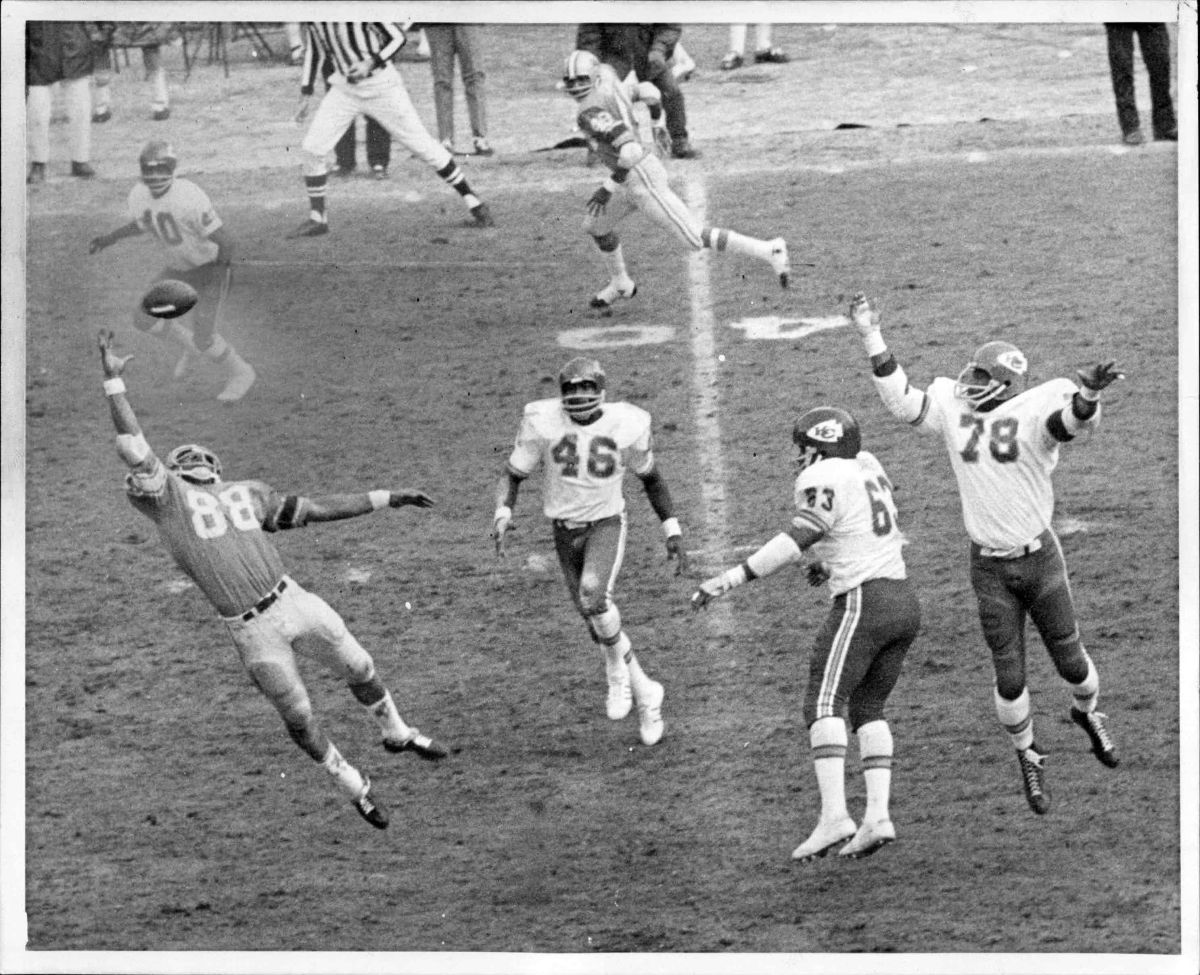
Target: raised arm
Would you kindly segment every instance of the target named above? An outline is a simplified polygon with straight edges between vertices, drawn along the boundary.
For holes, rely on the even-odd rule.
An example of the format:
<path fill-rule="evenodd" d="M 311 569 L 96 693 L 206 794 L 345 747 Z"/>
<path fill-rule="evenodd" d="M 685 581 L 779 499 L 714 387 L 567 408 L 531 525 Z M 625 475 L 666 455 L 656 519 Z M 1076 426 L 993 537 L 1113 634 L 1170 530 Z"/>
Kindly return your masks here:
<path fill-rule="evenodd" d="M 1046 427 L 1052 438 L 1061 443 L 1069 442 L 1084 428 L 1093 428 L 1098 422 L 1101 408 L 1100 401 L 1101 392 L 1115 382 L 1124 379 L 1124 374 L 1117 370 L 1115 362 L 1111 361 L 1079 370 L 1077 374 L 1081 388 L 1072 395 L 1070 401 L 1060 410 L 1052 414 L 1047 420 Z"/>
<path fill-rule="evenodd" d="M 873 308 L 868 298 L 859 292 L 852 300 L 849 311 L 850 320 L 855 325 L 872 366 L 874 384 L 883 403 L 890 413 L 897 418 L 914 425 L 920 422 L 928 409 L 926 394 L 911 387 L 904 371 L 882 338 L 879 312 Z"/>
<path fill-rule="evenodd" d="M 112 420 L 117 433 L 117 447 L 119 455 L 133 471 L 150 471 L 154 466 L 156 459 L 142 433 L 138 420 L 126 396 L 126 387 L 123 375 L 126 365 L 134 356 L 118 356 L 113 349 L 114 336 L 112 331 L 101 330 L 97 336 L 104 379 L 103 386 L 109 405 Z"/>

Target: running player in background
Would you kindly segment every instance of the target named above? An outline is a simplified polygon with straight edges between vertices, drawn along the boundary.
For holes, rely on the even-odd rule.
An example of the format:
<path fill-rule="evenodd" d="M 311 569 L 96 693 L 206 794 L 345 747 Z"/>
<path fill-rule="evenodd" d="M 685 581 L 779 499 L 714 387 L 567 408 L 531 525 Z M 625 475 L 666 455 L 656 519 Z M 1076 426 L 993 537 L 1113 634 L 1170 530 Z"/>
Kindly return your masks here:
<path fill-rule="evenodd" d="M 618 298 L 632 298 L 638 290 L 626 267 L 617 225 L 632 212 L 638 209 L 693 250 L 732 251 L 767 262 L 777 276 L 781 286 L 787 288 L 790 270 L 787 246 L 783 238 L 764 240 L 739 234 L 733 230 L 704 226 L 670 188 L 668 175 L 657 155 L 642 143 L 631 105 L 634 96 L 653 105 L 653 85 L 644 82 L 631 86 L 620 79 L 613 69 L 586 51 L 574 51 L 567 59 L 563 88 L 579 105 L 577 125 L 610 174 L 588 200 L 584 230 L 593 238 L 609 270 L 610 282 L 591 299 L 590 305 L 607 315 Z"/>
<path fill-rule="evenodd" d="M 447 751 L 403 721 L 368 652 L 351 635 L 337 612 L 286 574 L 278 553 L 264 533 L 363 515 L 385 507 L 430 507 L 434 502 L 423 492 L 405 489 L 308 497 L 280 493 L 258 480 L 224 481 L 218 457 L 206 448 L 192 444 L 176 447 L 162 463 L 148 445 L 126 396 L 122 375 L 129 358 L 114 354 L 112 332 L 98 335 L 105 390 L 116 430 L 118 453 L 130 468 L 125 487 L 132 506 L 152 520 L 175 561 L 208 598 L 222 618 L 249 676 L 280 714 L 293 741 L 329 773 L 337 787 L 371 825 L 382 830 L 388 825 L 388 812 L 372 793 L 370 779 L 344 759 L 318 725 L 294 655 L 298 651 L 308 654 L 346 681 L 350 691 L 379 727 L 384 748 L 390 752 L 410 751 L 427 760 L 441 759 Z"/>
<path fill-rule="evenodd" d="M 970 572 L 985 641 L 990 649 L 995 676 L 994 701 L 997 715 L 1016 749 L 1026 798 L 1034 813 L 1043 814 L 1049 810 L 1050 794 L 1045 782 L 1045 750 L 1036 743 L 1026 673 L 1025 619 L 1032 619 L 1059 675 L 1068 683 L 1073 699 L 1069 717 L 1087 733 L 1095 757 L 1107 767 L 1117 767 L 1118 755 L 1098 705 L 1099 679 L 1094 663 L 1082 643 L 1062 550 L 1052 526 L 1054 500 L 1051 475 L 1058 462 L 1060 446 L 1099 424 L 1101 391 L 1124 376 L 1109 362 L 1078 371 L 1081 388 L 1063 377 L 1026 389 L 1027 359 L 1016 346 L 998 340 L 983 345 L 955 380 L 939 376 L 924 391 L 914 388 L 882 338 L 879 314 L 861 293 L 850 304 L 850 314 L 872 364 L 875 386 L 888 411 L 923 432 L 942 436 L 958 486 L 964 523 L 970 542 Z"/>
<path fill-rule="evenodd" d="M 527 403 L 515 444 L 497 486 L 493 531 L 497 554 L 502 556 L 521 481 L 543 465 L 543 512 L 552 521 L 556 551 L 573 603 L 587 624 L 593 640 L 603 646 L 608 686 L 606 709 L 609 719 L 622 720 L 637 702 L 642 743 L 653 746 L 665 731 L 661 711 L 665 689 L 645 675 L 635 655 L 612 596 L 625 548 L 627 521 L 623 484 L 626 470 L 640 478 L 652 509 L 663 525 L 668 559 L 677 559 L 676 575 L 686 572 L 686 558 L 668 487 L 657 466 L 652 450 L 651 415 L 633 404 L 606 401 L 606 376 L 598 362 L 580 356 L 567 362 L 558 376 L 561 396 Z"/>
<path fill-rule="evenodd" d="M 325 199 L 328 180 L 327 156 L 360 113 L 377 120 L 404 149 L 434 168 L 436 174 L 460 195 L 475 223 L 483 228 L 495 225 L 488 206 L 475 195 L 451 153 L 428 132 L 412 104 L 402 77 L 390 61 L 407 41 L 402 25 L 383 22 L 361 23 L 310 22 L 303 25 L 307 40 L 304 47 L 300 103 L 295 120 L 302 123 L 307 117 L 317 77 L 325 61 L 334 67 L 328 78 L 329 87 L 313 117 L 301 146 L 304 156 L 304 172 L 310 208 L 309 217 L 288 236 L 293 238 L 319 236 L 328 233 Z"/>
<path fill-rule="evenodd" d="M 800 560 L 805 550 L 814 556 L 807 573 L 811 586 L 827 582 L 834 603 L 813 644 L 803 708 L 821 800 L 820 820 L 811 835 L 793 851 L 792 858 L 810 862 L 842 844 L 838 855 L 861 859 L 896 839 L 889 812 L 893 739 L 883 708 L 899 677 L 903 661 L 920 628 L 920 605 L 906 570 L 891 484 L 877 458 L 862 449 L 860 427 L 850 412 L 820 406 L 803 414 L 794 425 L 793 440 L 800 451 L 794 493 L 795 516 L 788 527 L 739 564 L 703 582 L 690 600 L 697 610 L 734 588 Z M 866 810 L 858 828 L 847 810 L 844 780 L 848 736 L 844 713 L 856 734 L 866 790 Z"/>
<path fill-rule="evenodd" d="M 89 254 L 94 254 L 126 238 L 150 233 L 165 253 L 165 266 L 155 280 L 176 279 L 188 282 L 200 296 L 192 313 L 169 321 L 148 316 L 139 303 L 132 314 L 135 328 L 165 338 L 169 335 L 182 346 L 182 355 L 174 368 L 176 380 L 187 374 L 195 355 L 204 355 L 225 374 L 226 384 L 216 399 L 232 403 L 242 398 L 257 378 L 254 370 L 217 330 L 231 286 L 234 244 L 206 193 L 192 181 L 174 176 L 178 160 L 170 144 L 157 139 L 146 144 L 139 157 L 142 180 L 131 189 L 128 199 L 129 223 L 89 241 Z"/>

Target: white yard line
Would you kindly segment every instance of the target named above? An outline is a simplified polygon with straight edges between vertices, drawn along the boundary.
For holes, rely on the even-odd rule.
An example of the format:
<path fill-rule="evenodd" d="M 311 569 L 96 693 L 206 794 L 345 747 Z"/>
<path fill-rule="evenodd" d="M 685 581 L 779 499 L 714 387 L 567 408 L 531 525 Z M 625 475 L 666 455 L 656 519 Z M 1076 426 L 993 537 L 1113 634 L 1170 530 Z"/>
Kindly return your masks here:
<path fill-rule="evenodd" d="M 710 250 L 704 249 L 690 255 L 688 267 L 689 291 L 691 302 L 690 344 L 692 355 L 692 411 L 696 426 L 697 466 L 700 472 L 701 506 L 699 514 L 702 526 L 703 550 L 711 555 L 713 562 L 728 560 L 730 550 L 728 510 L 726 500 L 728 481 L 722 448 L 719 405 L 719 362 L 717 356 L 709 267 Z M 720 599 L 710 604 L 704 614 L 708 628 L 714 636 L 733 633 L 732 609 L 728 599 Z M 684 186 L 684 199 L 702 224 L 707 225 L 707 198 L 703 181 L 693 177 Z"/>

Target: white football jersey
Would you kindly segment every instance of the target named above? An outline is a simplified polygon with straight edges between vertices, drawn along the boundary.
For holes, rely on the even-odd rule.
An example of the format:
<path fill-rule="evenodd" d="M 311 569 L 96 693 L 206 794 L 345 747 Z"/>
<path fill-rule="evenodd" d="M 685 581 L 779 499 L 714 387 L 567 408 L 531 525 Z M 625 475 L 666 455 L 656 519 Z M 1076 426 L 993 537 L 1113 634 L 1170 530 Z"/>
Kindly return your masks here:
<path fill-rule="evenodd" d="M 954 395 L 955 380 L 940 376 L 926 389 L 926 413 L 914 423 L 919 429 L 942 434 L 958 485 L 965 529 L 971 540 L 987 549 L 1008 550 L 1030 542 L 1051 525 L 1054 502 L 1051 474 L 1059 461 L 1059 442 L 1048 432 L 1047 419 L 1066 405 L 1078 388 L 1069 380 L 1061 378 L 1042 383 L 983 413 L 973 411 L 967 403 Z M 1099 410 L 1085 427 L 1093 428 L 1099 416 Z"/>
<path fill-rule="evenodd" d="M 862 451 L 854 459 L 828 458 L 814 463 L 801 472 L 795 483 L 794 501 L 796 513 L 792 523 L 798 528 L 806 528 L 822 532 L 824 537 L 808 549 L 812 557 L 823 562 L 830 574 L 828 584 L 831 595 L 835 597 L 873 579 L 906 579 L 906 568 L 902 555 L 905 539 L 900 530 L 890 482 L 878 460 L 870 452 Z"/>
<path fill-rule="evenodd" d="M 167 269 L 186 270 L 212 263 L 218 254 L 218 245 L 208 237 L 223 224 L 204 191 L 187 179 L 175 178 L 166 193 L 156 198 L 143 183 L 136 184 L 129 194 L 128 203 L 130 218 L 137 223 L 143 232 L 152 234 L 167 252 Z"/>
<path fill-rule="evenodd" d="M 510 471 L 524 478 L 543 465 L 543 509 L 547 518 L 584 522 L 596 521 L 624 511 L 623 479 L 627 470 L 639 475 L 648 472 L 653 464 L 650 414 L 637 406 L 621 402 L 603 404 L 601 417 L 586 425 L 577 423 L 566 414 L 558 397 L 528 403 L 508 464 Z"/>

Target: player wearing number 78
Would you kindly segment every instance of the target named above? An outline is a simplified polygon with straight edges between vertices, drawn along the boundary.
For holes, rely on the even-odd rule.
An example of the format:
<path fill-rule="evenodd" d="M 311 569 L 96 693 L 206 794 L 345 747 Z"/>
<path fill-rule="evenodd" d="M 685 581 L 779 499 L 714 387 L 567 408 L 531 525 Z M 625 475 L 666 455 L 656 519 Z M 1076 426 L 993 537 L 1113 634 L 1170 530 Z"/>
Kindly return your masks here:
<path fill-rule="evenodd" d="M 1085 731 L 1096 758 L 1110 768 L 1119 764 L 1103 713 L 1098 712 L 1099 678 L 1095 664 L 1083 646 L 1061 547 L 1052 526 L 1054 500 L 1051 475 L 1057 464 L 1060 446 L 1097 427 L 1102 390 L 1123 377 L 1111 361 L 1078 371 L 1081 387 L 1062 377 L 1026 389 L 1028 363 L 1023 353 L 1009 342 L 993 341 L 981 346 L 956 379 L 937 377 L 925 391 L 914 389 L 882 337 L 879 314 L 861 293 L 851 301 L 850 317 L 870 358 L 876 389 L 889 412 L 922 432 L 941 436 L 958 485 L 964 523 L 970 542 L 970 572 L 984 638 L 991 652 L 995 676 L 994 705 L 999 720 L 1015 746 L 1027 803 L 1037 815 L 1049 811 L 1050 797 L 1045 781 L 1045 752 L 1035 741 L 1030 697 L 1026 684 L 1025 620 L 1031 619 L 1072 696 L 1071 720 Z"/>
<path fill-rule="evenodd" d="M 207 448 L 193 444 L 176 447 L 162 463 L 149 446 L 126 396 L 123 375 L 128 358 L 114 353 L 111 333 L 100 332 L 99 343 L 105 390 L 116 431 L 118 453 L 130 469 L 125 488 L 132 506 L 152 520 L 176 562 L 217 609 L 252 681 L 277 709 L 293 741 L 329 773 L 337 787 L 372 826 L 387 827 L 388 815 L 372 792 L 368 777 L 348 763 L 320 728 L 296 664 L 295 651 L 304 652 L 342 678 L 379 729 L 384 748 L 391 752 L 411 751 L 429 761 L 445 757 L 446 751 L 403 721 L 368 652 L 359 644 L 337 612 L 286 574 L 278 552 L 264 534 L 363 515 L 385 507 L 431 507 L 433 501 L 419 490 L 384 490 L 313 497 L 280 493 L 258 480 L 224 481 L 219 458 Z"/>
<path fill-rule="evenodd" d="M 883 708 L 900 675 L 903 660 L 920 627 L 920 605 L 907 574 L 891 484 L 877 458 L 862 449 L 860 427 L 851 413 L 835 407 L 818 407 L 805 412 L 794 425 L 793 440 L 800 452 L 794 492 L 795 516 L 787 530 L 775 536 L 742 563 L 704 581 L 692 597 L 693 608 L 700 609 L 732 589 L 800 560 L 806 550 L 815 558 L 808 566 L 808 582 L 815 587 L 827 582 L 833 605 L 813 644 L 803 708 L 821 800 L 820 818 L 813 832 L 791 855 L 806 862 L 824 856 L 836 845 L 843 857 L 862 858 L 896 839 L 889 812 L 893 739 Z M 844 713 L 856 734 L 867 794 L 865 813 L 859 827 L 848 812 L 843 779 L 848 737 Z"/>
<path fill-rule="evenodd" d="M 200 296 L 189 322 L 182 318 L 167 320 L 151 317 L 138 305 L 132 314 L 136 329 L 163 337 L 171 336 L 182 346 L 182 354 L 174 369 L 175 379 L 183 378 L 198 354 L 215 363 L 227 382 L 216 398 L 223 403 L 240 400 L 255 382 L 255 371 L 218 331 L 231 287 L 234 243 L 208 196 L 192 181 L 175 176 L 177 157 L 169 143 L 154 139 L 143 148 L 138 160 L 143 179 L 131 189 L 128 199 L 130 222 L 108 233 L 90 239 L 89 254 L 95 254 L 125 238 L 149 233 L 165 255 L 164 268 L 155 280 L 176 279 L 188 282 Z"/>
<path fill-rule="evenodd" d="M 672 499 L 651 447 L 651 414 L 631 403 L 606 402 L 606 376 L 598 361 L 578 356 L 566 363 L 559 375 L 560 396 L 527 403 L 515 444 L 498 483 L 492 535 L 498 556 L 504 554 L 520 483 L 542 465 L 544 514 L 553 522 L 555 548 L 573 603 L 587 624 L 593 640 L 603 647 L 608 685 L 606 710 L 612 721 L 626 717 L 637 702 L 640 738 L 646 746 L 659 742 L 665 729 L 661 711 L 665 689 L 643 672 L 612 597 L 625 549 L 627 526 L 623 481 L 628 470 L 640 479 L 652 509 L 663 525 L 668 559 L 677 559 L 677 576 L 687 570 L 679 523 L 673 514 Z"/>

